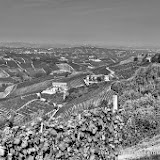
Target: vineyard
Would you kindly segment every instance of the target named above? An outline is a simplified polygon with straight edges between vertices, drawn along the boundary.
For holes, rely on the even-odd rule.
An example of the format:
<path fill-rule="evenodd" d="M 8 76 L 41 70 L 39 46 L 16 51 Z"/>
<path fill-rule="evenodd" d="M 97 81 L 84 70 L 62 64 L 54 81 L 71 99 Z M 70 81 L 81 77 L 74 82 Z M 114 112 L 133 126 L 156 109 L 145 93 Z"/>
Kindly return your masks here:
<path fill-rule="evenodd" d="M 139 67 L 140 66 L 136 63 L 138 62 L 130 62 L 130 63 L 119 65 L 120 64 L 113 66 L 111 66 L 110 69 L 116 72 L 114 73 L 121 79 L 127 79 L 131 77 L 132 77 L 135 72 Z"/>
<path fill-rule="evenodd" d="M 31 160 L 36 159 L 42 160 L 61 159 L 104 160 L 102 159 L 112 160 L 116 157 L 120 160 L 140 160 L 144 158 L 153 157 L 153 158 L 159 155 L 160 151 L 159 147 L 160 123 L 160 88 L 160 64 L 152 64 L 146 67 L 141 67 L 133 73 L 133 68 L 138 65 L 134 64 L 132 65 L 123 65 L 122 67 L 116 68 L 118 72 L 127 72 L 132 70 L 132 76 L 125 80 L 121 80 L 113 82 L 107 82 L 96 87 L 90 88 L 86 91 L 84 86 L 75 96 L 76 98 L 72 97 L 67 101 L 59 108 L 58 108 L 52 104 L 54 97 L 58 101 L 62 99 L 62 95 L 57 95 L 49 97 L 49 102 L 44 102 L 40 100 L 32 98 L 32 95 L 20 98 L 26 102 L 23 106 L 16 110 L 16 115 L 13 122 L 8 122 L 4 129 L 1 130 L 0 147 L 0 156 L 5 159 L 26 159 Z M 119 110 L 113 114 L 112 109 L 112 95 L 118 95 L 119 106 Z M 76 80 L 69 77 L 67 80 L 72 81 L 76 84 L 81 82 L 78 75 Z M 10 107 L 13 102 L 15 101 L 10 101 Z M 1 112 L 8 112 L 2 109 Z"/>
<path fill-rule="evenodd" d="M 123 115 L 124 117 L 124 123 L 126 124 L 124 128 L 124 134 L 122 146 L 127 149 L 122 150 L 122 152 L 120 156 L 120 160 L 127 159 L 138 160 L 150 158 L 155 160 L 160 154 L 159 144 L 160 124 L 159 117 L 160 119 L 160 99 L 159 84 L 160 68 L 159 64 L 153 64 L 146 67 L 141 68 L 135 72 L 134 76 L 127 80 L 120 81 L 114 84 L 111 88 L 116 91 L 119 95 L 119 107 L 125 111 Z"/>
<path fill-rule="evenodd" d="M 120 113 L 117 112 L 113 114 L 109 108 L 99 108 L 101 109 L 88 110 L 81 114 L 75 114 L 71 115 L 70 121 L 64 123 L 53 121 L 48 122 L 39 118 L 35 118 L 33 122 L 26 126 L 12 127 L 7 127 L 1 132 L 1 136 L 0 143 L 1 141 L 0 154 L 1 157 L 7 159 L 25 159 L 29 160 L 32 159 L 43 160 L 43 159 L 47 160 L 56 159 L 54 160 L 67 159 L 71 160 L 74 159 L 104 160 L 102 159 L 111 160 L 117 157 L 118 151 L 118 147 L 121 143 L 122 139 L 121 131 L 123 128 L 123 120 Z"/>

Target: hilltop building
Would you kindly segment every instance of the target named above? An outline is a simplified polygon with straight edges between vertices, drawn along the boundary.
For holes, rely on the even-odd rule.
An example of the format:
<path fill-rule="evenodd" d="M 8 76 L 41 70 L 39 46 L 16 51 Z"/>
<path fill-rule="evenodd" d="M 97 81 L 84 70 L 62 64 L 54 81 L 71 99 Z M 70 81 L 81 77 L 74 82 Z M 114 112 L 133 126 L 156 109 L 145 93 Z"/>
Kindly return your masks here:
<path fill-rule="evenodd" d="M 84 80 L 85 84 L 87 85 L 95 83 L 99 83 L 107 81 L 110 81 L 114 76 L 115 78 L 115 75 L 114 71 L 112 71 L 109 67 L 103 66 L 101 67 L 100 67 L 93 69 L 92 74 L 87 75 Z"/>
<path fill-rule="evenodd" d="M 150 63 L 151 61 L 151 60 L 154 54 L 152 53 L 148 53 L 147 57 L 146 58 Z"/>
<path fill-rule="evenodd" d="M 142 62 L 143 60 L 147 55 L 148 54 L 140 53 L 137 55 L 138 61 Z"/>
<path fill-rule="evenodd" d="M 81 74 L 79 75 L 75 75 L 75 76 L 64 79 L 59 80 L 57 81 L 53 81 L 51 86 L 45 90 L 40 93 L 53 94 L 54 94 L 58 92 L 64 93 L 63 94 L 63 99 L 65 99 L 65 98 L 68 94 L 68 90 L 72 88 L 77 88 L 82 86 L 86 86 L 85 85 L 83 78 L 87 75 L 85 74 Z"/>
<path fill-rule="evenodd" d="M 67 83 L 65 82 L 52 82 L 52 86 L 41 92 L 43 95 L 43 93 L 48 94 L 54 94 L 58 92 L 64 93 L 63 94 L 63 99 L 65 99 L 68 94 L 68 92 L 69 88 Z"/>
<path fill-rule="evenodd" d="M 43 91 L 42 92 L 42 93 L 51 94 L 55 94 L 57 92 L 66 92 L 68 90 L 68 86 L 66 82 L 52 82 L 52 86 Z"/>
<path fill-rule="evenodd" d="M 67 61 L 68 63 L 68 59 L 65 57 L 60 57 L 60 59 L 58 60 L 63 61 Z"/>
<path fill-rule="evenodd" d="M 87 75 L 85 79 L 84 80 L 84 81 L 87 86 L 94 83 L 98 83 L 106 81 L 110 81 L 111 76 L 109 75 L 97 74 L 99 75 L 92 74 L 94 75 Z"/>

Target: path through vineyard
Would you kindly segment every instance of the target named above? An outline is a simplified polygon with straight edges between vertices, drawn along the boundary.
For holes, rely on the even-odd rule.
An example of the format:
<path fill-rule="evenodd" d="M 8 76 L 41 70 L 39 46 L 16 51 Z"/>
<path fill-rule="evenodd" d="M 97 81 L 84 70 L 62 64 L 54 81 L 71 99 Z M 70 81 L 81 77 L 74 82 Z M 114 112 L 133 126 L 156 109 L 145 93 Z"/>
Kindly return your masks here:
<path fill-rule="evenodd" d="M 118 157 L 118 160 L 133 160 L 145 157 L 149 157 L 155 155 L 160 155 L 160 135 L 156 136 L 149 140 L 144 141 L 141 143 L 135 146 L 131 147 L 125 149 L 120 151 L 120 153 Z"/>

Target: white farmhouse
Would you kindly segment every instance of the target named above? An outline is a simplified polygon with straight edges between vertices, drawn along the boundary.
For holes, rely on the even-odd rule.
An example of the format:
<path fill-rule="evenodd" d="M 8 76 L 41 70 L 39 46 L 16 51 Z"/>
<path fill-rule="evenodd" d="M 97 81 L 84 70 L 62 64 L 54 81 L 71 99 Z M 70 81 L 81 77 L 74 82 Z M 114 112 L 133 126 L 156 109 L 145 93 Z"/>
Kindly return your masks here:
<path fill-rule="evenodd" d="M 68 85 L 66 82 L 52 82 L 52 86 L 43 91 L 42 90 L 42 95 L 43 93 L 48 94 L 56 94 L 54 93 L 59 92 L 63 93 L 63 99 L 65 99 L 68 94 L 68 88 L 69 90 Z"/>
<path fill-rule="evenodd" d="M 58 91 L 63 92 L 67 91 L 68 89 L 67 83 L 63 82 L 52 82 L 52 86 L 43 91 L 42 93 L 50 94 L 54 94 Z"/>

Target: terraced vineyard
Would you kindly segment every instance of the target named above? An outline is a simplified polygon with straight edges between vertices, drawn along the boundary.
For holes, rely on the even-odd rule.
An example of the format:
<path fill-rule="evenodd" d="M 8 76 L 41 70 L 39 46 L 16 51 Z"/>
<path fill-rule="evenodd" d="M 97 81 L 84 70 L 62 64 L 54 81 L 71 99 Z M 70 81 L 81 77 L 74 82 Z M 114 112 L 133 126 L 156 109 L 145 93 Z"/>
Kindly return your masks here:
<path fill-rule="evenodd" d="M 130 62 L 130 63 L 118 65 L 112 66 L 111 65 L 110 69 L 113 70 L 118 77 L 123 79 L 127 79 L 131 77 L 132 77 L 135 72 L 140 66 L 141 65 L 136 63 L 138 62 Z"/>
<path fill-rule="evenodd" d="M 1 92 L 5 93 L 5 86 L 11 85 L 14 86 L 10 91 L 8 96 L 4 98 L 1 96 L 0 107 L 0 123 L 3 119 L 3 126 L 6 130 L 5 124 L 8 125 L 9 132 L 14 130 L 11 125 L 29 127 L 34 133 L 37 125 L 39 130 L 37 136 L 43 135 L 43 130 L 45 139 L 47 144 L 50 140 L 49 138 L 50 132 L 48 129 L 52 130 L 50 126 L 58 123 L 58 128 L 56 133 L 62 134 L 60 126 L 73 120 L 73 122 L 75 117 L 79 117 L 84 115 L 86 110 L 92 113 L 86 113 L 88 117 L 89 121 L 97 121 L 98 115 L 98 122 L 106 121 L 110 127 L 106 129 L 105 136 L 102 135 L 103 132 L 97 131 L 98 140 L 92 135 L 91 131 L 86 131 L 87 138 L 84 143 L 88 143 L 90 151 L 86 154 L 86 158 L 93 160 L 97 157 L 114 156 L 119 145 L 129 147 L 126 145 L 137 143 L 139 139 L 159 133 L 156 124 L 159 125 L 157 118 L 158 114 L 153 117 L 152 113 L 158 112 L 159 103 L 158 98 L 160 94 L 158 89 L 159 83 L 158 78 L 154 78 L 160 73 L 156 72 L 159 70 L 157 66 L 153 66 L 154 74 L 152 71 L 150 77 L 151 62 L 147 62 L 145 58 L 147 57 L 148 51 L 142 51 L 118 49 L 111 49 L 84 47 L 74 47 L 72 48 L 64 49 L 58 48 L 52 51 L 45 50 L 45 53 L 41 54 L 43 49 L 39 51 L 36 49 L 38 53 L 34 54 L 34 49 L 20 49 L 22 54 L 14 53 L 9 53 L 2 56 L 0 63 L 2 64 L 0 81 L 1 87 Z M 44 90 L 53 85 L 51 82 L 67 84 L 68 89 L 74 89 L 78 91 L 81 87 L 87 88 L 85 92 L 77 93 L 76 98 L 70 99 L 68 101 L 63 98 L 63 93 L 51 94 L 39 94 Z M 107 75 L 111 72 L 108 69 L 112 71 L 117 79 L 120 78 L 118 83 L 116 79 L 108 82 L 99 84 L 97 88 L 92 89 L 86 86 L 83 79 L 89 74 L 100 74 Z M 29 146 L 33 145 L 32 141 L 25 140 L 29 145 L 23 148 L 24 144 L 20 142 L 19 145 L 23 144 L 20 154 L 17 151 L 17 143 L 15 150 L 11 147 L 10 148 L 13 152 L 12 157 L 24 157 L 30 159 L 29 154 L 33 152 L 36 156 L 31 156 L 38 159 L 40 155 L 38 151 L 30 151 Z M 112 103 L 112 96 L 116 94 L 119 96 L 119 107 L 126 112 L 118 113 L 118 115 L 112 115 L 111 109 Z M 50 147 L 41 150 L 45 157 L 50 156 L 64 157 L 68 155 L 69 151 L 63 154 L 63 148 L 58 145 L 57 155 L 50 155 Z M 146 127 L 144 122 L 139 124 L 143 124 L 140 129 L 136 126 L 138 131 L 136 133 L 134 124 L 138 123 L 138 118 L 141 120 L 146 117 L 145 113 L 149 115 L 151 122 L 145 121 L 152 129 L 151 134 Z M 7 142 L 8 134 L 6 137 L 2 134 L 5 138 L 1 141 L 5 149 L 8 157 L 11 154 L 7 147 L 12 146 L 14 146 L 12 142 Z M 99 152 L 94 154 L 93 152 L 91 142 L 95 142 L 93 141 L 100 142 L 101 149 L 104 153 Z M 146 103 L 151 106 L 150 115 L 146 107 L 143 111 L 143 115 L 137 105 L 144 107 Z M 149 71 L 134 72 L 142 66 L 150 67 Z M 106 118 L 102 117 L 98 114 L 97 117 L 95 116 L 105 106 L 108 110 L 102 111 L 102 116 L 105 112 Z M 65 132 L 62 128 L 64 136 L 70 127 L 76 128 L 73 123 L 72 126 L 63 126 L 66 130 Z M 77 148 L 81 135 L 78 139 L 76 130 L 71 130 L 76 133 L 74 138 L 79 140 L 76 143 Z M 68 68 L 73 68 L 71 72 L 66 72 L 67 70 L 63 67 L 68 65 Z M 136 110 L 137 116 L 141 115 L 143 117 L 139 117 L 135 120 L 133 114 Z M 71 155 L 75 158 L 73 155 L 80 152 L 71 149 L 72 151 Z M 120 113 L 123 116 L 124 120 L 123 122 L 118 118 Z M 117 130 L 120 130 L 123 137 L 118 137 Z M 107 145 L 108 151 L 103 149 L 104 141 Z M 141 73 L 145 77 L 136 76 L 134 75 Z M 137 153 L 143 155 L 145 155 L 142 150 Z M 101 129 L 97 126 L 98 130 L 105 129 L 103 124 Z M 78 130 L 81 134 L 84 130 L 84 125 L 82 130 Z M 147 76 L 146 81 L 140 80 Z M 26 130 L 20 127 L 26 135 Z M 89 132 L 92 138 L 88 138 Z M 35 138 L 31 139 L 39 143 Z M 89 67 L 91 62 L 93 68 Z M 155 153 L 159 151 L 154 148 Z M 137 154 L 135 149 L 133 154 Z M 131 55 L 133 58 L 128 60 Z M 113 140 L 111 137 L 118 138 Z M 0 155 L 2 150 L 0 146 Z M 135 107 L 131 108 L 130 109 L 130 105 Z M 125 63 L 121 63 L 122 59 Z M 6 71 L 7 75 L 3 75 Z M 40 124 L 36 121 L 40 120 Z M 18 128 L 16 132 L 20 132 Z M 35 137 L 35 133 L 31 136 Z M 102 137 L 99 137 L 99 132 Z M 30 54 L 23 53 L 23 51 Z M 124 151 L 122 155 L 127 152 Z M 90 122 L 91 128 L 93 127 Z M 54 128 L 54 134 L 56 129 Z M 106 133 L 112 133 L 109 135 Z M 82 124 L 77 124 L 78 126 Z"/>
<path fill-rule="evenodd" d="M 83 112 L 81 111 L 97 107 L 98 106 L 103 102 L 101 101 L 108 101 L 112 100 L 112 96 L 115 92 L 111 90 L 110 89 L 110 83 L 108 83 L 101 85 L 99 88 L 94 91 L 92 91 L 78 98 L 77 98 L 66 104 L 61 108 L 58 110 L 54 116 L 54 117 L 58 117 L 59 116 L 65 118 L 69 117 L 73 112 Z"/>
<path fill-rule="evenodd" d="M 93 109 L 85 112 L 79 115 L 75 114 L 71 116 L 72 120 L 69 122 L 57 122 L 53 120 L 49 123 L 43 120 L 38 117 L 32 123 L 25 126 L 16 127 L 12 128 L 9 127 L 1 133 L 0 143 L 1 141 L 0 155 L 2 158 L 7 157 L 18 159 L 20 157 L 25 159 L 29 159 L 33 158 L 37 160 L 42 159 L 88 159 L 92 160 L 97 159 L 114 159 L 117 155 L 117 147 L 121 142 L 121 131 L 123 127 L 122 117 L 119 112 L 112 114 L 110 109 L 99 108 L 101 109 Z M 107 122 L 105 119 L 107 116 Z M 114 120 L 115 124 L 112 123 Z M 12 134 L 14 136 L 13 140 Z M 108 134 L 104 133 L 108 132 Z"/>

